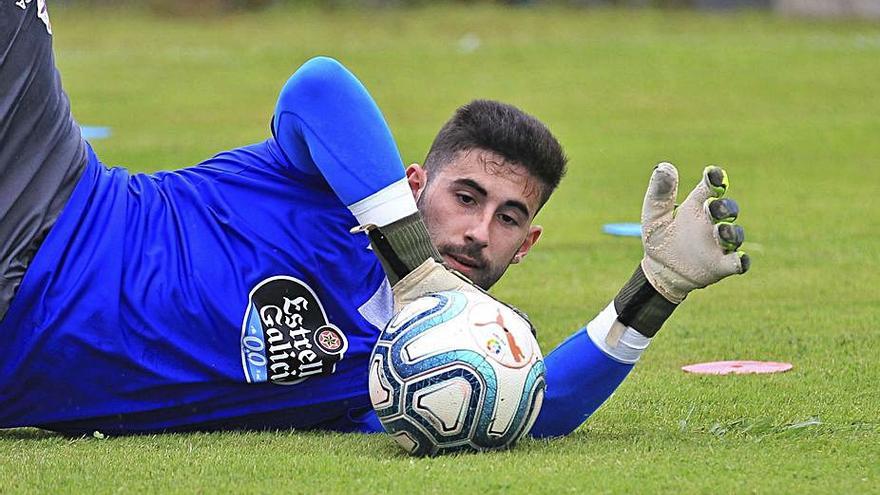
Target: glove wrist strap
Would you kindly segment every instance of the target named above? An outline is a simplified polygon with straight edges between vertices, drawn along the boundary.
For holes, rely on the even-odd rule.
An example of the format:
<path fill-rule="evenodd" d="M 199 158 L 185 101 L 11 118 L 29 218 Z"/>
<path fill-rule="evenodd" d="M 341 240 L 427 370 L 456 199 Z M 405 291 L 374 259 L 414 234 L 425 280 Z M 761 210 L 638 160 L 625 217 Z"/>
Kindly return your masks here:
<path fill-rule="evenodd" d="M 378 258 L 389 281 L 392 286 L 428 259 L 433 259 L 442 263 L 442 259 L 436 248 L 431 242 L 429 234 L 420 213 L 414 213 L 382 227 L 368 226 L 363 229 L 367 231 L 374 252 Z"/>
<path fill-rule="evenodd" d="M 646 337 L 653 337 L 659 330 L 663 324 L 671 315 L 677 306 L 662 296 L 651 284 L 647 279 L 640 265 L 614 299 L 614 306 L 618 315 L 617 319 L 622 323 L 634 329 Z"/>

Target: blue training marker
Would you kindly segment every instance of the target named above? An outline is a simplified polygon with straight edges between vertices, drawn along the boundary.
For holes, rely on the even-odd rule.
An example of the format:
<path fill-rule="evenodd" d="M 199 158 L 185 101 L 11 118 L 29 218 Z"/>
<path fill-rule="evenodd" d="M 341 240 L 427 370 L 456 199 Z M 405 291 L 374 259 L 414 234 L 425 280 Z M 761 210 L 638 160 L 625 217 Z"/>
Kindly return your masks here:
<path fill-rule="evenodd" d="M 638 223 L 611 223 L 603 225 L 603 232 L 611 235 L 635 237 L 641 237 L 641 225 Z"/>
<path fill-rule="evenodd" d="M 111 131 L 109 127 L 81 126 L 81 133 L 83 138 L 87 140 L 93 140 L 104 139 L 110 137 Z"/>

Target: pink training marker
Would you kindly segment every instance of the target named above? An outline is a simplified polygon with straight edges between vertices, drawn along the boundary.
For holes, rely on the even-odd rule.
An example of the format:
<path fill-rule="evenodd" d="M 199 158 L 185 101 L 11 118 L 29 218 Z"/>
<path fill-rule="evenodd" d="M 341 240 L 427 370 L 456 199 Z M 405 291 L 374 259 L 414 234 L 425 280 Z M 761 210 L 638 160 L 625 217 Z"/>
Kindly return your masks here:
<path fill-rule="evenodd" d="M 745 361 L 737 360 L 739 361 L 725 361 L 702 363 L 683 366 L 682 370 L 689 373 L 719 375 L 736 374 L 753 374 L 778 373 L 785 372 L 792 369 L 793 365 L 789 363 L 779 362 Z"/>

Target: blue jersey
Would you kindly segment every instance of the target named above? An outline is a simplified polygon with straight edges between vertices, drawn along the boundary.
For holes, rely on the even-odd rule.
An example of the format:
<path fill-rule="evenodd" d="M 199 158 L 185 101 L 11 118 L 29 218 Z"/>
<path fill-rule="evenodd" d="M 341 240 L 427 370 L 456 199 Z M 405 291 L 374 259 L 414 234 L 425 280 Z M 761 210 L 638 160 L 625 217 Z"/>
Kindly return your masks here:
<path fill-rule="evenodd" d="M 0 330 L 4 343 L 0 348 L 0 425 L 38 425 L 61 430 L 98 429 L 109 432 L 153 431 L 159 429 L 249 426 L 251 417 L 263 427 L 310 427 L 352 416 L 368 407 L 366 364 L 381 325 L 389 318 L 392 304 L 386 279 L 365 235 L 348 233 L 357 222 L 320 176 L 309 176 L 284 163 L 273 139 L 263 143 L 223 153 L 193 168 L 150 175 L 131 175 L 122 168 L 106 169 L 91 152 L 88 165 L 68 204 L 30 266 Z"/>

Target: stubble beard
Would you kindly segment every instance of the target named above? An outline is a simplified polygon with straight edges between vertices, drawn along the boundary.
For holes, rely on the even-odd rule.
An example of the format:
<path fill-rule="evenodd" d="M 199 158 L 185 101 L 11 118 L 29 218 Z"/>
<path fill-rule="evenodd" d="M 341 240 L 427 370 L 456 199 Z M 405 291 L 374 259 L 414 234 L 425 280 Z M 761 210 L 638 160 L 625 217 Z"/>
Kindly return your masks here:
<path fill-rule="evenodd" d="M 467 243 L 463 245 L 458 245 L 446 242 L 439 238 L 439 234 L 433 228 L 434 218 L 429 214 L 424 199 L 426 194 L 422 194 L 417 201 L 417 207 L 423 218 L 432 242 L 441 254 L 447 256 L 463 256 L 476 262 L 477 267 L 471 268 L 470 272 L 465 274 L 476 286 L 488 291 L 502 276 L 512 261 L 512 259 L 502 265 L 496 265 L 486 258 L 482 247 L 476 243 Z"/>

